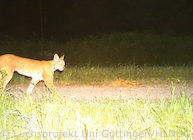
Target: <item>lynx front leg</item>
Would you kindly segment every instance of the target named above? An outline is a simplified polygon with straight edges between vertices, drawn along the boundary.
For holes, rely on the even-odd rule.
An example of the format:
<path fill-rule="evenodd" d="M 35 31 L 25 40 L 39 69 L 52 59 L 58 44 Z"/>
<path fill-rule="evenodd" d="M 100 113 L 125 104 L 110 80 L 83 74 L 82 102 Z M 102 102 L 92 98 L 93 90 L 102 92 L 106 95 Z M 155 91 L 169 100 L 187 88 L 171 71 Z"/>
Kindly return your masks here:
<path fill-rule="evenodd" d="M 51 82 L 45 81 L 46 86 L 47 86 L 50 91 L 51 92 L 53 93 L 51 94 L 58 94 L 58 93 L 53 83 L 54 82 Z"/>
<path fill-rule="evenodd" d="M 60 96 L 53 83 L 53 76 L 48 75 L 50 76 L 46 75 L 44 75 L 44 78 L 43 76 L 45 84 L 52 94 L 60 97 Z"/>
<path fill-rule="evenodd" d="M 32 92 L 34 88 L 39 81 L 40 80 L 32 79 L 28 87 L 26 92 L 28 96 L 29 95 L 32 93 Z"/>

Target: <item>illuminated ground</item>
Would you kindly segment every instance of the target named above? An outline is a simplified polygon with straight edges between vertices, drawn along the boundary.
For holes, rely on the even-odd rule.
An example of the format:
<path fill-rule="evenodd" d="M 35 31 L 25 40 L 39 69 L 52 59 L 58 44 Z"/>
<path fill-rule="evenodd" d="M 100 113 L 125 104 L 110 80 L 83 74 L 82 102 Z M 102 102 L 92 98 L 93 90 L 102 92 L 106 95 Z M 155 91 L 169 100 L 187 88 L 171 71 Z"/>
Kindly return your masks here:
<path fill-rule="evenodd" d="M 155 100 L 159 100 L 165 98 L 171 98 L 173 92 L 174 90 L 175 95 L 179 95 L 180 93 L 184 93 L 192 98 L 193 98 L 193 85 L 191 84 L 182 84 L 168 85 L 164 84 L 160 85 L 140 85 L 132 87 L 122 87 L 104 86 L 82 85 L 84 86 L 77 85 L 73 85 L 57 84 L 56 86 L 61 95 L 71 99 L 88 99 L 86 100 L 101 99 L 108 98 L 115 99 L 124 98 L 122 99 L 133 98 L 139 98 Z M 26 93 L 24 93 L 27 87 L 27 84 L 23 85 L 24 84 L 10 84 L 7 89 L 7 93 L 17 95 L 15 96 L 20 97 L 25 94 Z M 39 83 L 36 87 L 34 91 L 33 96 L 40 97 L 42 92 L 46 93 L 46 89 L 43 83 Z"/>

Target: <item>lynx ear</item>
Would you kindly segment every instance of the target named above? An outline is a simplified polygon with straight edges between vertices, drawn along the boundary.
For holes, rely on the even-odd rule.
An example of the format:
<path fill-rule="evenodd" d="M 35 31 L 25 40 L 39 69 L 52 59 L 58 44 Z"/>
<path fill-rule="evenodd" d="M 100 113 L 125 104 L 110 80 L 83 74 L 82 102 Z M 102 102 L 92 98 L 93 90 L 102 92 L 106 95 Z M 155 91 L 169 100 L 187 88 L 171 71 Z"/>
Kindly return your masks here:
<path fill-rule="evenodd" d="M 64 60 L 64 55 L 60 57 L 60 59 Z"/>
<path fill-rule="evenodd" d="M 59 59 L 59 58 L 58 54 L 55 54 L 53 60 L 55 61 Z"/>

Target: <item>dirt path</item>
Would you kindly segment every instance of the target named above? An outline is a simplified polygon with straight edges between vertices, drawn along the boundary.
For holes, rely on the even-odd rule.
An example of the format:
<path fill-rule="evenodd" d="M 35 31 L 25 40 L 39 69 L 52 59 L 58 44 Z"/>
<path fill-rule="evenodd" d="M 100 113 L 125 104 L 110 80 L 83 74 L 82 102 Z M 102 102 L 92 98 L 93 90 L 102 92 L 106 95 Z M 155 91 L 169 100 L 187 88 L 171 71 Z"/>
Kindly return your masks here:
<path fill-rule="evenodd" d="M 175 95 L 178 95 L 183 92 L 192 98 L 193 98 L 193 85 L 189 84 L 184 85 L 182 84 L 177 84 L 172 87 L 173 86 L 163 85 L 156 85 L 152 86 L 148 85 L 142 85 L 135 87 L 130 88 L 103 86 L 75 86 L 77 85 L 68 86 L 60 84 L 56 85 L 56 86 L 61 95 L 71 99 L 85 99 L 89 100 L 98 99 L 103 99 L 108 98 L 115 99 L 124 98 L 122 99 L 135 98 L 139 98 L 155 100 L 159 100 L 165 98 L 171 98 L 172 92 L 173 91 L 175 91 Z M 8 93 L 13 94 L 17 96 L 19 95 L 23 95 L 27 87 L 27 85 L 10 85 L 8 89 Z M 43 90 L 43 93 L 46 89 L 42 82 L 36 86 L 33 95 L 38 96 L 38 94 L 42 93 Z"/>

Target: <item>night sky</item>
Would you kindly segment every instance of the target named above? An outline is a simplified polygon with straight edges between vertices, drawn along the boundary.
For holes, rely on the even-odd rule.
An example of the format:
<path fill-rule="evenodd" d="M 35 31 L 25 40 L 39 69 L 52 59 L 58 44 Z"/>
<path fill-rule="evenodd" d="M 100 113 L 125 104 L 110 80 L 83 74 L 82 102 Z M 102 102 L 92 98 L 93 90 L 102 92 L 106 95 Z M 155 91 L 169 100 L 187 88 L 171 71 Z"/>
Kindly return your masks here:
<path fill-rule="evenodd" d="M 173 1 L 163 0 L 102 0 L 55 0 L 57 1 L 49 0 L 0 0 L 0 20 L 1 18 L 0 27 L 0 37 L 9 36 L 17 38 L 39 37 L 48 38 L 65 39 L 74 38 L 95 34 L 99 34 L 117 31 L 122 32 L 137 30 L 152 30 L 158 32 L 172 32 L 185 34 L 189 34 L 193 32 L 193 0 L 177 0 Z"/>

